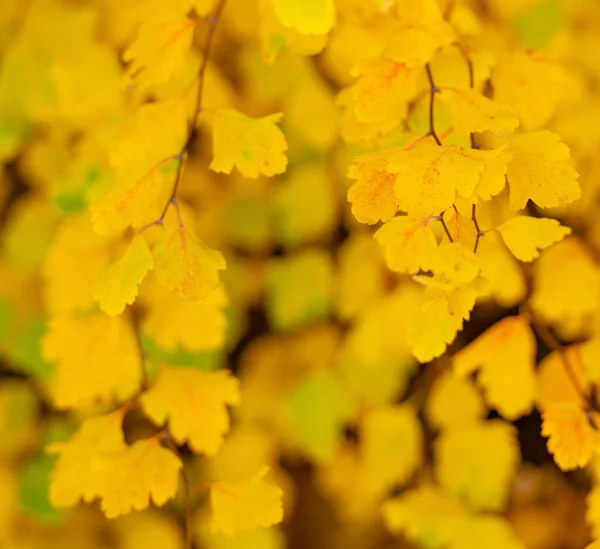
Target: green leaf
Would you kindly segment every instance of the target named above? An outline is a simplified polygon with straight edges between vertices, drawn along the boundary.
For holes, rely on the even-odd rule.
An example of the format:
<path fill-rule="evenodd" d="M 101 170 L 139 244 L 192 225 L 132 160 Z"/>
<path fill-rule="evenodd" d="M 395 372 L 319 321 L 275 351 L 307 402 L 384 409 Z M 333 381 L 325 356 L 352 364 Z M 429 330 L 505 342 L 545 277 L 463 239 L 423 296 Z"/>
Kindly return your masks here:
<path fill-rule="evenodd" d="M 197 352 L 191 351 L 180 346 L 177 350 L 173 351 L 166 350 L 158 345 L 149 337 L 143 335 L 141 344 L 145 355 L 145 362 L 147 373 L 151 376 L 157 372 L 161 363 L 165 363 L 171 366 L 181 366 L 194 367 L 200 370 L 210 371 L 220 368 L 223 364 L 223 360 L 224 356 L 222 351 L 201 351 Z"/>
<path fill-rule="evenodd" d="M 532 49 L 538 49 L 543 48 L 560 28 L 563 22 L 563 13 L 562 8 L 558 0 L 542 0 L 526 8 L 514 18 L 513 23 L 515 29 L 525 47 Z"/>
<path fill-rule="evenodd" d="M 65 510 L 53 508 L 48 499 L 48 492 L 50 481 L 50 476 L 58 457 L 44 454 L 40 454 L 27 462 L 22 470 L 20 474 L 19 490 L 20 502 L 22 509 L 28 514 L 43 522 L 51 523 L 56 522 L 64 515 Z"/>
<path fill-rule="evenodd" d="M 341 435 L 344 423 L 349 419 L 352 412 L 352 402 L 345 387 L 331 370 L 318 369 L 309 373 L 301 379 L 288 396 L 285 405 L 285 416 L 292 427 L 300 444 L 315 460 L 326 460 L 331 458 Z"/>
<path fill-rule="evenodd" d="M 43 318 L 34 318 L 27 323 L 17 336 L 13 344 L 11 351 L 12 359 L 19 369 L 32 376 L 46 381 L 52 377 L 54 370 L 54 364 L 48 362 L 43 359 L 41 353 L 41 342 L 46 330 L 46 320 Z"/>

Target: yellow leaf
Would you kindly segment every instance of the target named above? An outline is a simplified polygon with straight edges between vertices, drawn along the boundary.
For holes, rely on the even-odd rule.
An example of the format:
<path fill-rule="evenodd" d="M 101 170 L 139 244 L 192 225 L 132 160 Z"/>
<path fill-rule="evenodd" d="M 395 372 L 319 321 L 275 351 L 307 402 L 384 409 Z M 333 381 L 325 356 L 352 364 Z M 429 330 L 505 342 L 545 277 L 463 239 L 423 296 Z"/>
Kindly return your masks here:
<path fill-rule="evenodd" d="M 375 233 L 374 237 L 384 250 L 387 265 L 391 270 L 402 273 L 414 274 L 422 270 L 431 270 L 438 247 L 436 239 L 428 224 L 431 218 L 424 218 L 416 219 L 408 217 L 395 217 L 385 224 Z"/>
<path fill-rule="evenodd" d="M 348 200 L 352 205 L 352 213 L 359 222 L 373 224 L 381 220 L 386 222 L 393 218 L 399 207 L 399 201 L 394 192 L 394 184 L 397 176 L 387 171 L 387 152 L 382 153 L 373 153 L 355 158 L 349 168 L 347 177 L 358 180 L 348 189 Z"/>
<path fill-rule="evenodd" d="M 590 421 L 582 409 L 577 404 L 570 402 L 562 402 L 548 406 L 542 415 L 542 435 L 548 438 L 547 445 L 549 451 L 553 456 L 556 463 L 564 472 L 586 466 L 600 447 L 600 435 L 596 429 L 591 426 Z"/>
<path fill-rule="evenodd" d="M 450 146 L 424 145 L 416 148 L 395 151 L 388 158 L 386 170 L 397 175 L 394 188 L 399 202 L 399 207 L 413 217 L 424 217 L 439 214 L 453 205 L 458 194 L 466 198 L 472 195 L 485 169 L 485 163 L 468 157 L 460 146 Z"/>
<path fill-rule="evenodd" d="M 468 378 L 459 377 L 451 372 L 444 372 L 437 379 L 426 402 L 426 411 L 428 420 L 434 427 L 443 429 L 457 425 L 463 425 L 483 418 L 485 413 L 484 403 L 478 390 Z"/>
<path fill-rule="evenodd" d="M 509 419 L 514 419 L 531 411 L 535 395 L 535 375 L 534 370 L 536 346 L 535 337 L 527 321 L 521 316 L 506 317 L 494 325 L 453 357 L 454 370 L 460 375 L 468 375 L 480 368 L 478 380 L 485 390 L 486 399 L 490 405 L 498 409 L 501 414 Z"/>
<path fill-rule="evenodd" d="M 531 304 L 536 313 L 552 323 L 574 322 L 581 331 L 589 330 L 588 319 L 597 309 L 597 305 L 600 300 L 600 269 L 588 248 L 578 239 L 570 236 L 543 252 L 534 266 L 533 289 Z"/>
<path fill-rule="evenodd" d="M 373 408 L 365 414 L 360 427 L 360 460 L 361 480 L 364 484 L 364 492 L 376 496 L 380 495 L 397 483 L 406 483 L 422 460 L 423 446 L 423 436 L 421 426 L 414 409 L 406 404 L 395 406 L 384 406 Z"/>
<path fill-rule="evenodd" d="M 509 496 L 511 484 L 520 461 L 519 448 L 516 431 L 512 425 L 500 420 L 490 420 L 464 425 L 456 425 L 444 430 L 435 444 L 436 461 L 435 466 L 437 478 L 443 487 L 476 509 L 495 510 L 503 509 Z"/>
<path fill-rule="evenodd" d="M 465 513 L 459 501 L 439 487 L 432 485 L 424 484 L 415 489 L 407 491 L 398 497 L 385 501 L 382 507 L 383 520 L 388 529 L 395 534 L 403 534 L 410 540 L 415 542 L 424 547 L 433 548 L 446 546 L 453 537 L 453 533 Z"/>
<path fill-rule="evenodd" d="M 581 404 L 581 396 L 570 375 L 571 372 L 579 385 L 587 392 L 589 388 L 589 381 L 582 366 L 583 356 L 581 362 L 578 358 L 578 346 L 572 344 L 561 351 L 555 351 L 549 354 L 539 363 L 538 367 L 536 399 L 538 408 L 542 411 L 558 403 L 569 402 L 577 405 Z M 569 371 L 565 363 L 565 359 L 568 363 Z"/>
<path fill-rule="evenodd" d="M 507 177 L 510 190 L 510 205 L 513 210 L 524 209 L 529 198 L 542 208 L 548 208 L 572 202 L 580 197 L 580 188 L 577 181 L 578 175 L 574 168 L 569 163 L 569 149 L 560 139 L 559 135 L 546 131 L 540 131 L 513 136 L 508 143 L 507 149 L 513 158 L 507 169 Z"/>
<path fill-rule="evenodd" d="M 410 67 L 421 66 L 428 62 L 440 48 L 451 43 L 454 39 L 454 33 L 450 26 L 444 19 L 438 3 L 434 0 L 404 0 L 395 4 L 395 9 L 397 17 L 392 28 L 385 53 L 385 57 L 391 58 L 400 63 L 405 63 Z"/>
<path fill-rule="evenodd" d="M 443 102 L 447 104 L 451 113 L 453 130 L 462 136 L 468 135 L 472 132 L 482 133 L 488 131 L 495 134 L 506 135 L 512 132 L 519 124 L 518 118 L 506 107 L 488 98 L 472 88 L 443 88 L 439 94 Z"/>
<path fill-rule="evenodd" d="M 505 150 L 501 148 L 490 150 L 462 149 L 465 156 L 483 164 L 482 171 L 478 182 L 474 190 L 475 195 L 484 200 L 489 200 L 503 190 L 506 183 L 506 175 L 508 164 L 512 158 L 511 154 Z M 476 203 L 476 196 L 469 198 L 471 203 Z"/>
<path fill-rule="evenodd" d="M 275 12 L 272 0 L 259 0 L 259 30 L 262 53 L 265 63 L 273 63 L 277 58 L 279 53 L 300 55 L 304 56 L 315 55 L 321 52 L 327 43 L 327 34 L 301 34 L 296 30 L 283 24 Z M 286 57 L 286 63 L 291 58 Z"/>
<path fill-rule="evenodd" d="M 136 338 L 129 319 L 124 316 L 108 317 L 102 313 L 84 317 L 69 315 L 54 317 L 49 321 L 47 331 L 42 341 L 42 355 L 46 360 L 57 363 L 51 383 L 51 392 L 56 408 L 87 407 L 95 404 L 126 400 L 138 390 L 142 376 L 142 364 Z"/>
<path fill-rule="evenodd" d="M 334 0 L 272 0 L 275 13 L 283 25 L 290 27 L 302 34 L 308 35 L 325 34 L 329 32 L 334 26 L 336 19 L 336 13 Z"/>
<path fill-rule="evenodd" d="M 173 452 L 161 446 L 159 442 L 159 436 L 137 441 L 120 454 L 116 456 L 111 465 L 109 474 L 101 494 L 101 508 L 108 518 L 114 518 L 132 511 L 145 509 L 149 507 L 151 503 L 161 506 L 174 497 L 177 491 L 179 478 L 179 471 L 182 467 L 182 462 Z"/>
<path fill-rule="evenodd" d="M 138 287 L 148 271 L 153 267 L 152 255 L 144 238 L 140 235 L 136 235 L 120 259 L 101 273 L 95 285 L 94 298 L 99 301 L 100 308 L 111 317 L 121 313 L 127 304 L 132 305 L 138 293 Z"/>
<path fill-rule="evenodd" d="M 263 480 L 268 471 L 268 467 L 264 467 L 250 478 L 238 481 L 222 481 L 213 483 L 210 494 L 212 510 L 212 531 L 231 536 L 242 530 L 253 530 L 260 527 L 266 527 L 279 523 L 283 518 L 282 496 L 283 492 L 280 488 Z"/>
<path fill-rule="evenodd" d="M 42 267 L 44 299 L 48 312 L 53 315 L 88 310 L 94 306 L 93 292 L 95 283 L 99 275 L 110 263 L 110 248 L 106 240 L 97 236 L 93 231 L 88 219 L 80 216 L 75 216 L 64 221 L 56 232 L 48 250 Z"/>
<path fill-rule="evenodd" d="M 464 320 L 468 319 L 475 303 L 476 293 L 469 288 L 449 289 L 448 290 L 434 287 L 427 287 L 421 298 L 419 307 L 411 316 L 407 326 L 407 340 L 412 353 L 422 363 L 427 362 L 443 354 L 446 348 L 454 339 L 458 331 L 462 329 Z"/>
<path fill-rule="evenodd" d="M 113 460 L 126 449 L 122 427 L 123 412 L 120 410 L 113 413 L 84 420 L 75 434 L 68 441 L 54 443 L 46 448 L 47 453 L 58 454 L 59 458 L 51 474 L 49 493 L 50 502 L 57 507 L 66 507 L 76 505 L 80 499 L 88 503 L 92 501 L 103 493 Z"/>
<path fill-rule="evenodd" d="M 519 264 L 502 243 L 500 236 L 493 232 L 488 232 L 479 242 L 477 256 L 480 265 L 482 278 L 488 286 L 490 294 L 500 306 L 510 308 L 518 304 L 526 297 L 527 287 L 524 274 Z"/>
<path fill-rule="evenodd" d="M 441 275 L 445 281 L 458 286 L 463 286 L 475 280 L 480 272 L 480 263 L 476 255 L 470 247 L 466 247 L 459 237 L 453 242 L 445 242 L 435 249 L 434 257 L 431 259 L 432 271 L 437 275 Z"/>
<path fill-rule="evenodd" d="M 252 118 L 232 109 L 220 109 L 215 113 L 213 123 L 213 159 L 209 168 L 218 173 L 230 173 L 235 165 L 244 177 L 255 178 L 260 174 L 271 176 L 285 172 L 287 164 L 287 158 L 285 154 L 287 144 L 284 135 L 276 125 L 281 119 L 281 113 L 259 118 Z"/>
<path fill-rule="evenodd" d="M 561 240 L 566 236 L 572 233 L 569 227 L 561 226 L 557 220 L 546 218 L 536 218 L 525 216 L 517 216 L 500 225 L 497 229 L 500 233 L 506 245 L 516 258 L 525 262 L 531 261 L 539 257 L 539 250 L 549 247 L 552 244 Z"/>
<path fill-rule="evenodd" d="M 238 380 L 224 370 L 207 372 L 187 367 L 175 367 L 163 366 L 155 383 L 141 398 L 141 402 L 147 415 L 158 425 L 168 422 L 169 431 L 177 443 L 182 444 L 188 442 L 194 452 L 214 455 L 222 445 L 223 438 L 230 428 L 230 419 L 225 406 L 239 404 Z"/>
<path fill-rule="evenodd" d="M 219 285 L 219 270 L 225 269 L 225 261 L 221 253 L 208 247 L 192 233 L 177 222 L 168 223 L 168 217 L 159 239 L 153 250 L 155 272 L 158 283 L 184 299 L 202 299 L 214 291 Z"/>
<path fill-rule="evenodd" d="M 224 309 L 229 302 L 222 285 L 203 299 L 197 300 L 187 300 L 174 295 L 156 282 L 155 277 L 149 277 L 140 288 L 140 300 L 145 307 L 145 313 L 141 321 L 141 326 L 143 333 L 151 338 L 157 345 L 168 351 L 176 351 L 181 347 L 192 351 L 215 350 L 223 348 L 227 326 Z"/>
<path fill-rule="evenodd" d="M 339 273 L 335 296 L 336 314 L 343 319 L 350 319 L 371 309 L 374 303 L 385 291 L 384 273 L 385 269 L 381 250 L 370 234 L 354 233 L 341 245 L 338 256 L 339 267 Z"/>
<path fill-rule="evenodd" d="M 148 174 L 156 166 L 178 154 L 185 141 L 187 133 L 185 105 L 183 101 L 176 99 L 143 104 L 131 112 L 116 131 L 111 143 L 110 156 L 110 163 L 117 173 L 123 177 L 127 176 L 132 184 Z M 148 135 L 153 135 L 154 139 L 148 139 Z M 161 128 L 160 133 L 155 130 Z"/>
<path fill-rule="evenodd" d="M 197 19 L 186 17 L 181 18 L 169 19 L 160 18 L 147 20 L 140 26 L 136 39 L 123 55 L 123 60 L 130 63 L 126 76 L 129 85 L 135 85 L 143 89 L 150 85 L 163 83 L 175 78 L 182 69 L 190 52 Z"/>
<path fill-rule="evenodd" d="M 499 60 L 494 68 L 491 81 L 494 91 L 495 100 L 510 107 L 521 120 L 523 129 L 529 131 L 538 129 L 544 126 L 555 112 L 564 93 L 567 82 L 567 74 L 565 70 L 557 61 L 537 52 L 518 52 Z"/>
<path fill-rule="evenodd" d="M 385 125 L 389 130 L 397 126 L 406 114 L 408 102 L 414 93 L 415 87 L 415 72 L 409 69 L 405 65 L 386 59 L 381 59 L 358 65 L 352 71 L 353 75 L 360 77 L 349 89 L 350 104 L 354 111 L 357 121 L 363 124 Z"/>

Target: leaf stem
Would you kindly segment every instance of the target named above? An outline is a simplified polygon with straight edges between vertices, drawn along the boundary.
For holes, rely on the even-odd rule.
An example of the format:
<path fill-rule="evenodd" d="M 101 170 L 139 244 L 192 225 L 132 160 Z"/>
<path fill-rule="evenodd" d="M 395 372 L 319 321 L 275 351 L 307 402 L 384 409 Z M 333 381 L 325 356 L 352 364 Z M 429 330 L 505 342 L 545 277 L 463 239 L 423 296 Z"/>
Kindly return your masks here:
<path fill-rule="evenodd" d="M 471 219 L 475 227 L 477 233 L 476 238 L 474 245 L 473 253 L 477 253 L 479 241 L 481 237 L 485 234 L 480 228 L 476 215 L 476 204 L 472 205 Z"/>
<path fill-rule="evenodd" d="M 436 217 L 436 218 L 441 224 L 450 242 L 453 243 L 454 241 L 450 233 L 446 223 L 443 217 L 443 211 L 441 214 Z"/>
<path fill-rule="evenodd" d="M 429 134 L 433 137 L 435 141 L 438 146 L 442 146 L 442 143 L 437 134 L 435 129 L 434 120 L 435 95 L 439 90 L 436 86 L 433 77 L 429 63 L 425 67 L 430 87 L 429 96 L 430 96 L 429 105 Z"/>
<path fill-rule="evenodd" d="M 210 25 L 204 45 L 202 53 L 203 57 L 199 70 L 197 79 L 198 83 L 194 110 L 191 118 L 188 122 L 188 129 L 186 138 L 179 152 L 175 157 L 178 161 L 176 174 L 171 193 L 156 224 L 161 224 L 168 210 L 172 204 L 177 205 L 175 200 L 179 187 L 183 171 L 184 160 L 187 155 L 194 133 L 202 107 L 202 103 L 204 88 L 205 76 L 214 40 L 217 25 L 221 18 L 221 15 L 227 0 L 220 0 L 213 14 L 207 19 Z"/>

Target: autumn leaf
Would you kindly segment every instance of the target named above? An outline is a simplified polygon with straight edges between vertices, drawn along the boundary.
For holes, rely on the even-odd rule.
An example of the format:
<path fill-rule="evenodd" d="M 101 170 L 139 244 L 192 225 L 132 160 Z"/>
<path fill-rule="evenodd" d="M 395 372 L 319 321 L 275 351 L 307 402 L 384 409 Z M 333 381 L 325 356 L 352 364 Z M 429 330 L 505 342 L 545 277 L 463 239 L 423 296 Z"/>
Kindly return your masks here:
<path fill-rule="evenodd" d="M 415 412 L 408 404 L 394 406 L 383 406 L 372 408 L 365 416 L 360 424 L 361 442 L 361 449 L 359 465 L 365 492 L 374 495 L 382 494 L 395 483 L 403 483 L 408 480 L 422 459 L 423 446 L 423 436 L 419 422 Z"/>
<path fill-rule="evenodd" d="M 483 386 L 488 403 L 509 419 L 514 419 L 531 411 L 535 394 L 535 376 L 534 371 L 536 344 L 534 335 L 526 319 L 520 316 L 506 317 L 497 323 L 454 356 L 453 363 L 455 371 L 461 375 L 468 375 L 479 369 L 478 383 Z"/>
<path fill-rule="evenodd" d="M 210 495 L 212 510 L 212 530 L 230 536 L 235 535 L 238 531 L 251 530 L 261 527 L 266 527 L 279 523 L 283 518 L 282 496 L 283 492 L 279 487 L 264 480 L 269 468 L 264 467 L 254 475 L 246 479 L 235 481 L 223 481 L 212 483 Z"/>
<path fill-rule="evenodd" d="M 397 176 L 387 171 L 387 152 L 364 155 L 355 158 L 349 167 L 347 177 L 358 180 L 348 189 L 348 200 L 352 205 L 352 213 L 359 222 L 373 224 L 381 220 L 386 222 L 393 218 L 399 207 L 399 201 L 394 192 L 394 184 Z"/>
<path fill-rule="evenodd" d="M 497 419 L 462 425 L 455 425 L 443 431 L 435 443 L 436 460 L 435 465 L 436 477 L 444 488 L 476 509 L 498 510 L 503 509 L 510 492 L 510 487 L 520 461 L 519 447 L 515 427 L 505 422 Z"/>
<path fill-rule="evenodd" d="M 510 205 L 513 210 L 523 209 L 529 199 L 542 208 L 548 208 L 572 202 L 580 197 L 580 188 L 577 181 L 578 175 L 569 162 L 569 149 L 560 139 L 559 135 L 546 131 L 540 131 L 518 135 L 510 139 L 507 150 L 513 157 L 507 168 L 507 177 L 510 189 Z"/>
<path fill-rule="evenodd" d="M 155 383 L 141 398 L 142 405 L 147 415 L 159 426 L 168 422 L 168 428 L 174 440 L 180 444 L 188 443 L 194 452 L 214 455 L 222 445 L 224 435 L 229 431 L 230 421 L 226 406 L 238 404 L 239 400 L 238 381 L 226 371 L 205 372 L 194 368 L 163 366 Z"/>
<path fill-rule="evenodd" d="M 561 402 L 548 407 L 542 414 L 542 435 L 548 438 L 547 445 L 549 451 L 553 456 L 556 463 L 562 470 L 567 471 L 586 466 L 600 447 L 600 436 L 595 428 L 590 424 L 590 420 L 579 406 L 572 402 Z"/>
<path fill-rule="evenodd" d="M 392 271 L 414 274 L 421 270 L 426 271 L 431 270 L 435 260 L 438 245 L 435 237 L 428 225 L 432 218 L 395 217 L 386 223 L 375 233 L 374 237 L 383 248 L 387 265 Z"/>
<path fill-rule="evenodd" d="M 290 27 L 302 34 L 308 35 L 325 34 L 329 32 L 335 24 L 336 18 L 336 12 L 335 5 L 333 0 L 312 0 L 308 3 L 302 0 L 273 0 L 273 7 L 276 14 L 283 25 Z"/>
<path fill-rule="evenodd" d="M 179 478 L 179 471 L 183 465 L 180 458 L 171 451 L 161 446 L 159 435 L 148 439 L 139 440 L 115 457 L 101 494 L 101 508 L 108 518 L 114 518 L 132 511 L 146 509 L 152 504 L 161 506 L 174 497 L 177 491 Z"/>
<path fill-rule="evenodd" d="M 218 173 L 230 173 L 235 165 L 244 177 L 255 178 L 260 174 L 271 176 L 285 172 L 287 164 L 287 159 L 285 155 L 287 144 L 284 135 L 276 125 L 281 119 L 282 113 L 275 114 L 261 118 L 252 118 L 232 109 L 220 109 L 215 113 L 213 121 L 213 159 L 209 168 Z"/>
<path fill-rule="evenodd" d="M 463 425 L 483 418 L 485 411 L 483 400 L 481 395 L 471 380 L 457 375 L 450 371 L 443 373 L 437 378 L 426 403 L 426 412 L 429 422 L 435 427 L 442 429 L 449 428 L 456 425 Z"/>
<path fill-rule="evenodd" d="M 600 294 L 600 267 L 588 247 L 576 237 L 571 236 L 562 240 L 544 251 L 534 265 L 533 272 L 533 290 L 530 303 L 537 314 L 551 323 L 573 323 L 574 329 L 586 331 L 585 323 L 596 309 Z"/>
<path fill-rule="evenodd" d="M 500 225 L 497 229 L 500 233 L 505 243 L 514 256 L 521 261 L 529 262 L 539 257 L 539 250 L 543 249 L 560 240 L 571 233 L 570 227 L 561 226 L 557 220 L 546 218 L 536 218 L 525 216 L 517 216 Z"/>
<path fill-rule="evenodd" d="M 412 217 L 424 217 L 439 214 L 452 206 L 458 194 L 466 198 L 472 195 L 485 169 L 484 163 L 472 159 L 463 153 L 463 148 L 456 146 L 445 146 L 426 145 L 419 147 L 396 151 L 388 157 L 386 170 L 397 175 L 394 188 L 399 202 L 399 208 Z"/>
<path fill-rule="evenodd" d="M 385 501 L 382 507 L 382 512 L 384 523 L 391 532 L 397 534 L 405 534 L 408 539 L 413 540 L 423 546 L 432 548 L 445 546 L 453 537 L 453 533 L 465 513 L 459 501 L 449 493 L 437 486 L 428 484 L 422 484 L 417 488 L 408 490 L 398 497 Z"/>
<path fill-rule="evenodd" d="M 350 106 L 354 111 L 357 121 L 362 124 L 373 124 L 379 126 L 397 126 L 406 113 L 408 102 L 414 93 L 416 77 L 415 73 L 404 65 L 387 59 L 383 59 L 364 64 L 355 66 L 352 73 L 359 77 L 353 86 L 349 88 Z"/>
<path fill-rule="evenodd" d="M 96 283 L 94 297 L 99 303 L 101 309 L 109 315 L 113 316 L 122 313 L 127 304 L 132 305 L 138 292 L 138 287 L 148 271 L 153 268 L 153 260 L 152 255 L 144 238 L 140 235 L 136 235 L 121 258 L 102 273 Z"/>
<path fill-rule="evenodd" d="M 541 52 L 515 51 L 500 59 L 493 69 L 491 82 L 494 90 L 494 99 L 500 103 L 507 105 L 521 120 L 523 128 L 528 131 L 541 129 L 554 113 L 564 96 L 567 82 L 567 71 L 558 61 Z"/>
<path fill-rule="evenodd" d="M 512 132 L 519 124 L 518 118 L 506 107 L 486 97 L 472 88 L 445 88 L 440 91 L 439 96 L 444 103 L 448 105 L 451 113 L 453 130 L 460 135 L 468 135 L 472 132 L 489 132 L 502 135 L 506 135 Z"/>
<path fill-rule="evenodd" d="M 75 505 L 81 499 L 88 503 L 101 496 L 108 480 L 114 460 L 126 450 L 122 428 L 123 413 L 119 410 L 113 413 L 84 420 L 77 431 L 69 441 L 50 444 L 46 449 L 48 453 L 60 455 L 52 474 L 49 492 L 50 501 L 56 507 L 67 507 Z"/>
<path fill-rule="evenodd" d="M 164 287 L 185 299 L 202 299 L 215 290 L 219 285 L 219 276 L 218 271 L 225 269 L 225 261 L 221 253 L 208 247 L 186 228 L 174 221 L 170 224 L 166 223 L 158 241 L 152 250 L 155 272 L 158 282 Z"/>
<path fill-rule="evenodd" d="M 386 47 L 385 56 L 390 58 L 400 63 L 405 63 L 410 67 L 421 66 L 430 61 L 439 48 L 450 44 L 454 39 L 454 32 L 452 28 L 445 20 L 438 4 L 435 0 L 406 0 L 399 4 L 395 5 L 395 13 L 397 18 L 394 22 L 393 31 Z"/>
<path fill-rule="evenodd" d="M 50 391 L 56 408 L 84 408 L 101 402 L 106 403 L 125 400 L 134 394 L 139 388 L 142 377 L 142 364 L 136 336 L 133 332 L 129 319 L 124 316 L 109 317 L 100 313 L 87 316 L 65 315 L 54 317 L 49 321 L 47 331 L 42 340 L 41 346 L 42 356 L 50 362 L 55 362 L 56 366 L 50 385 Z"/>
<path fill-rule="evenodd" d="M 470 317 L 470 312 L 475 305 L 476 294 L 471 288 L 448 288 L 431 285 L 425 289 L 420 300 L 420 306 L 410 315 L 407 327 L 407 341 L 412 353 L 422 363 L 427 362 L 441 355 L 456 336 L 457 332 L 462 329 L 464 321 Z M 423 282 L 429 285 L 429 281 Z"/>
<path fill-rule="evenodd" d="M 186 17 L 173 19 L 151 19 L 143 23 L 139 29 L 137 38 L 123 54 L 123 60 L 130 63 L 126 76 L 126 79 L 130 85 L 137 85 L 142 89 L 150 85 L 163 83 L 174 78 L 183 67 L 191 48 L 197 19 Z"/>

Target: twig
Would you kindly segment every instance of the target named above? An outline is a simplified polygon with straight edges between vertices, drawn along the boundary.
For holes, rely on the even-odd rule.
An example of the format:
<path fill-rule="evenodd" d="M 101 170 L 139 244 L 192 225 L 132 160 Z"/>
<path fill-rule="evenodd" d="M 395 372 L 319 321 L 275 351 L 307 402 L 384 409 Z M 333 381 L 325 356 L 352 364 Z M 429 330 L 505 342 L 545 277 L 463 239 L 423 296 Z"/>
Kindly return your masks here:
<path fill-rule="evenodd" d="M 477 253 L 478 246 L 480 238 L 485 234 L 480 228 L 476 215 L 476 204 L 472 205 L 471 219 L 475 227 L 476 231 L 476 239 L 474 244 L 474 248 L 473 253 Z"/>
<path fill-rule="evenodd" d="M 450 242 L 453 243 L 454 241 L 450 233 L 446 223 L 443 217 L 443 211 L 440 215 L 436 216 L 436 218 L 441 224 Z"/>
<path fill-rule="evenodd" d="M 433 137 L 435 141 L 438 146 L 442 146 L 442 143 L 437 134 L 435 130 L 434 121 L 434 117 L 435 95 L 439 90 L 435 84 L 429 63 L 425 65 L 428 80 L 430 85 L 430 90 L 429 94 L 430 98 L 429 105 L 429 134 Z"/>
<path fill-rule="evenodd" d="M 171 193 L 164 207 L 158 220 L 151 225 L 161 225 L 170 206 L 174 205 L 177 210 L 179 222 L 181 227 L 181 218 L 176 197 L 179 187 L 183 171 L 183 167 L 185 158 L 194 135 L 194 131 L 202 108 L 202 101 L 204 89 L 205 76 L 217 26 L 226 3 L 226 0 L 220 0 L 213 14 L 208 20 L 210 25 L 202 53 L 203 57 L 198 74 L 198 86 L 195 103 L 194 111 L 191 118 L 188 123 L 188 129 L 186 138 L 178 154 L 174 156 L 178 161 L 176 174 Z"/>

